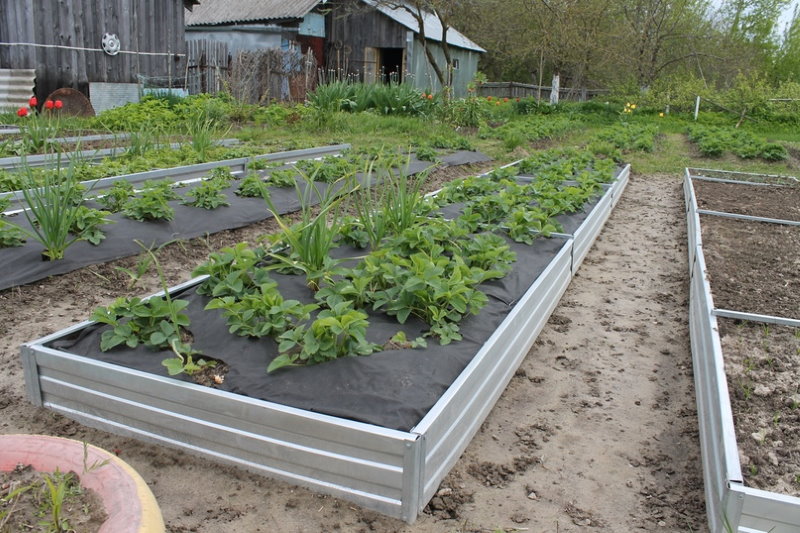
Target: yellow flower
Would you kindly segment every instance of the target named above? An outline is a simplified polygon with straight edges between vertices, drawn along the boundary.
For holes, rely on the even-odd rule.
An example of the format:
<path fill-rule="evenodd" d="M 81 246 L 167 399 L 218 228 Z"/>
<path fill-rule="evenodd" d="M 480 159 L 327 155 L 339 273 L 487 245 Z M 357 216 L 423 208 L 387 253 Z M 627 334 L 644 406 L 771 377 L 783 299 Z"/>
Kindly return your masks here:
<path fill-rule="evenodd" d="M 636 104 L 631 104 L 631 109 L 635 109 L 636 108 Z"/>
<path fill-rule="evenodd" d="M 660 117 L 664 117 L 664 112 L 660 112 L 658 116 Z"/>

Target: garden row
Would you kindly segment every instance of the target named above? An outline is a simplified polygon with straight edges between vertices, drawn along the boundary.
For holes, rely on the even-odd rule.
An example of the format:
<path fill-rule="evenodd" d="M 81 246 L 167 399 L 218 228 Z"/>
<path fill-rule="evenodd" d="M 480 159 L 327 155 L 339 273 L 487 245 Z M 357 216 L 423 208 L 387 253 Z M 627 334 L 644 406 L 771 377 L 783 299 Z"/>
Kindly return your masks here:
<path fill-rule="evenodd" d="M 295 225 L 277 216 L 281 230 L 257 248 L 242 244 L 215 253 L 194 272 L 201 277 L 147 299 L 121 299 L 94 312 L 92 320 L 22 347 L 30 399 L 89 425 L 196 452 L 353 500 L 365 506 L 412 522 L 477 430 L 547 320 L 625 186 L 629 171 L 585 151 L 547 152 L 489 174 L 451 182 L 434 196 L 420 195 L 421 178 L 368 171 L 360 182 L 342 180 L 327 188 L 310 183 L 298 191 L 301 207 L 316 199 L 317 210 L 303 209 Z"/>
<path fill-rule="evenodd" d="M 688 131 L 689 140 L 695 144 L 702 155 L 706 157 L 718 157 L 726 153 L 732 153 L 741 158 L 746 159 L 760 158 L 769 161 L 782 161 L 788 158 L 788 151 L 782 144 L 766 141 L 745 130 L 703 125 L 691 125 Z"/>
<path fill-rule="evenodd" d="M 272 208 L 280 214 L 298 210 L 299 204 L 294 189 L 297 178 L 304 174 L 321 183 L 329 182 L 346 173 L 354 175 L 374 156 L 350 154 L 340 158 L 327 155 L 339 153 L 344 145 L 302 151 L 286 152 L 115 177 L 98 181 L 79 183 L 71 171 L 45 174 L 44 186 L 35 186 L 20 192 L 25 207 L 12 216 L 0 218 L 0 257 L 3 266 L 0 289 L 18 285 L 85 266 L 135 254 L 180 238 L 188 238 L 243 226 L 270 217 Z M 403 166 L 406 172 L 419 172 L 431 165 L 395 155 L 381 159 L 383 166 Z M 483 160 L 484 156 L 471 152 L 458 152 L 443 157 L 444 164 L 458 164 Z M 272 207 L 265 205 L 264 197 L 271 199 Z"/>
<path fill-rule="evenodd" d="M 689 261 L 691 277 L 690 326 L 709 527 L 712 532 L 758 532 L 789 533 L 800 529 L 800 439 L 796 430 L 800 425 L 800 307 L 800 286 L 797 282 L 796 259 L 800 253 L 800 189 L 794 179 L 730 172 L 687 169 L 685 186 L 689 240 Z"/>

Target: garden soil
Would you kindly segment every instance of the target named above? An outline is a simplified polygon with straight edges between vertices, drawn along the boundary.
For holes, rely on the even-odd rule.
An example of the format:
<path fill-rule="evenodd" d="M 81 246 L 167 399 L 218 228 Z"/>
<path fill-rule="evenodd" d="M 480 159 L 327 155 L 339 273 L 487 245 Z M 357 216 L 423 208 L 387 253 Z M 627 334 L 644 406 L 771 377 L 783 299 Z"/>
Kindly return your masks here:
<path fill-rule="evenodd" d="M 88 316 L 94 306 L 110 303 L 117 295 L 153 293 L 159 283 L 151 274 L 130 290 L 128 277 L 119 267 L 133 269 L 135 257 L 90 267 L 41 282 L 0 292 L 0 433 L 44 433 L 84 440 L 117 453 L 140 473 L 157 496 L 169 532 L 389 532 L 418 533 L 504 531 L 560 532 L 705 531 L 705 514 L 688 329 L 688 274 L 683 199 L 680 175 L 633 175 L 626 191 L 578 273 L 509 386 L 424 513 L 413 526 L 369 511 L 350 503 L 178 451 L 96 431 L 28 403 L 18 352 L 19 344 L 63 328 Z M 170 285 L 189 279 L 190 271 L 211 251 L 275 228 L 272 221 L 263 221 L 252 226 L 170 246 L 159 252 Z"/>

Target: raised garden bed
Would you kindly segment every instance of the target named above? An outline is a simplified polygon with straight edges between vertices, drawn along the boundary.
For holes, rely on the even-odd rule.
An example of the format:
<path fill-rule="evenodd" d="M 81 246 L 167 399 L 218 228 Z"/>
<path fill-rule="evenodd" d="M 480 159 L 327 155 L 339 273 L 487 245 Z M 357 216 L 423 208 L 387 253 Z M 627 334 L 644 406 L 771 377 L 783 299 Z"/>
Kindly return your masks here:
<path fill-rule="evenodd" d="M 796 274 L 800 245 L 800 229 L 796 213 L 797 181 L 783 177 L 688 169 L 685 182 L 691 279 L 690 325 L 709 526 L 713 533 L 723 531 L 789 533 L 800 529 L 800 455 L 797 451 L 797 430 L 800 425 L 800 400 L 798 385 L 798 339 L 800 335 L 800 285 Z"/>
<path fill-rule="evenodd" d="M 263 343 L 224 335 L 226 325 L 203 321 L 200 315 L 207 298 L 194 292 L 202 277 L 171 289 L 169 293 L 191 301 L 187 311 L 195 325 L 193 347 L 224 360 L 230 369 L 218 388 L 199 385 L 189 380 L 166 377 L 159 357 L 138 357 L 134 366 L 127 349 L 98 353 L 97 341 L 102 329 L 88 321 L 21 347 L 30 400 L 86 424 L 123 435 L 172 446 L 337 496 L 412 523 L 481 425 L 556 306 L 585 252 L 583 242 L 592 243 L 628 178 L 627 166 L 590 206 L 563 224 L 566 233 L 513 246 L 518 255 L 511 274 L 481 285 L 490 300 L 480 312 L 461 323 L 463 339 L 443 346 L 430 340 L 428 349 L 384 350 L 366 357 L 344 357 L 324 364 L 283 370 L 267 376 Z M 368 341 L 384 343 L 384 334 L 399 327 L 377 313 L 370 313 L 370 321 L 378 326 L 368 331 Z M 424 329 L 425 324 L 411 320 L 404 326 L 411 339 Z M 305 282 L 281 278 L 282 289 L 299 291 Z M 257 382 L 269 383 L 254 397 L 239 392 Z"/>
<path fill-rule="evenodd" d="M 46 154 L 36 154 L 24 156 L 13 156 L 0 158 L 0 170 L 17 171 L 26 166 L 33 168 L 49 168 L 58 165 L 58 158 L 51 153 Z M 88 149 L 61 153 L 62 161 L 74 159 L 85 162 L 98 162 L 106 158 L 122 155 L 129 149 L 125 145 L 110 148 Z M 102 135 L 92 135 L 94 136 L 62 138 L 49 141 L 54 143 L 75 145 L 84 142 L 91 143 L 120 137 Z M 240 142 L 236 139 L 224 139 L 213 142 L 218 146 L 235 146 Z M 170 143 L 168 148 L 177 149 L 181 147 L 182 143 Z"/>

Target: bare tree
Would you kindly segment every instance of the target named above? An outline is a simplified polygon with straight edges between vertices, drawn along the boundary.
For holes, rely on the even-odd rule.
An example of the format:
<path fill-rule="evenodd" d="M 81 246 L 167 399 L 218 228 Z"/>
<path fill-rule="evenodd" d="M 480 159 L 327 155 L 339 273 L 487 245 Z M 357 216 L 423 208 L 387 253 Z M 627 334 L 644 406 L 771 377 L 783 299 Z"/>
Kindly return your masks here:
<path fill-rule="evenodd" d="M 453 62 L 447 37 L 447 33 L 452 27 L 451 22 L 458 7 L 456 0 L 375 0 L 375 4 L 390 8 L 404 11 L 413 17 L 419 27 L 418 34 L 420 43 L 423 48 L 426 58 L 443 90 L 445 95 L 449 95 L 453 82 Z M 429 37 L 426 33 L 426 21 L 431 22 L 435 20 L 441 26 L 441 48 L 444 59 L 444 65 L 437 59 L 429 41 Z"/>

